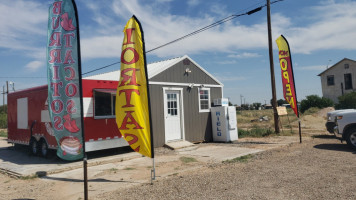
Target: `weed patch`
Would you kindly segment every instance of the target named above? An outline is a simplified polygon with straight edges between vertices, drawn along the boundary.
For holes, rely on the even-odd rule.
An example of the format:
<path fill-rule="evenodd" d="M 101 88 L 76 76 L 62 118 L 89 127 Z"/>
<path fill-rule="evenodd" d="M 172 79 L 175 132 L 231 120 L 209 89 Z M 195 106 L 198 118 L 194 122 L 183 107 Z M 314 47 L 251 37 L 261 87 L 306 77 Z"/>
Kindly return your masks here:
<path fill-rule="evenodd" d="M 196 162 L 198 161 L 194 158 L 190 157 L 180 157 L 180 161 L 184 163 L 187 163 Z"/>
<path fill-rule="evenodd" d="M 238 132 L 239 138 L 250 137 L 266 137 L 271 135 L 275 133 L 274 132 L 272 129 L 268 128 L 262 128 L 255 125 L 251 128 L 246 130 L 242 129 L 239 129 Z"/>
<path fill-rule="evenodd" d="M 23 180 L 30 180 L 38 178 L 38 175 L 36 174 L 33 175 L 23 176 L 22 175 L 20 179 Z"/>
<path fill-rule="evenodd" d="M 253 155 L 249 154 L 244 156 L 233 158 L 235 159 L 232 159 L 228 160 L 222 162 L 224 163 L 238 163 L 236 162 L 244 163 L 248 161 L 249 159 L 253 158 Z"/>
<path fill-rule="evenodd" d="M 5 130 L 0 130 L 0 137 L 8 137 L 7 131 Z"/>
<path fill-rule="evenodd" d="M 123 169 L 125 170 L 135 170 L 135 168 L 127 167 L 125 168 Z"/>

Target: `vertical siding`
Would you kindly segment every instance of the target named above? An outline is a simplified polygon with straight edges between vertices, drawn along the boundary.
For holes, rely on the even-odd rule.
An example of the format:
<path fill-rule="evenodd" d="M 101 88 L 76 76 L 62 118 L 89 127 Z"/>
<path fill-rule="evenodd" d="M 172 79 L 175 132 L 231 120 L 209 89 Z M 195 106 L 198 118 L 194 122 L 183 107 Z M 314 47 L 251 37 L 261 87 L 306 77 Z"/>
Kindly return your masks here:
<path fill-rule="evenodd" d="M 175 65 L 155 76 L 150 79 L 150 81 L 166 82 L 187 83 L 212 84 L 216 85 L 220 84 L 218 83 L 193 63 L 191 61 L 189 64 L 185 64 L 181 61 Z M 189 73 L 185 73 L 185 69 L 189 68 L 191 72 Z"/>
<path fill-rule="evenodd" d="M 179 88 L 183 89 L 182 93 L 183 105 L 182 109 L 184 114 L 184 134 L 185 140 L 192 142 L 208 141 L 212 141 L 212 136 L 211 117 L 210 112 L 205 112 L 199 113 L 199 104 L 198 87 L 200 84 L 215 85 L 220 85 L 217 82 L 198 67 L 191 62 L 187 66 L 187 62 L 182 61 L 148 80 L 150 81 L 159 82 L 178 83 L 187 84 L 193 83 L 196 85 L 190 90 L 187 86 L 169 85 L 149 85 L 150 93 L 152 116 L 152 128 L 154 139 L 154 147 L 163 146 L 165 143 L 165 130 L 164 104 L 163 87 Z M 210 87 L 210 100 L 212 105 L 213 99 L 222 98 L 222 87 Z M 185 73 L 186 68 L 188 68 L 192 71 L 189 74 Z"/>
<path fill-rule="evenodd" d="M 185 140 L 193 142 L 208 141 L 212 141 L 212 136 L 211 117 L 210 112 L 205 112 L 199 113 L 199 109 L 198 88 L 194 87 L 190 91 L 188 87 L 178 86 L 174 86 L 174 88 L 183 88 L 183 100 L 184 124 Z M 154 147 L 163 146 L 165 143 L 164 111 L 163 100 L 163 87 L 170 87 L 172 86 L 150 85 L 151 111 L 152 109 L 152 128 L 154 139 Z M 210 88 L 210 92 L 211 104 L 215 98 L 221 98 L 221 92 L 222 88 Z"/>
<path fill-rule="evenodd" d="M 164 117 L 163 96 L 163 87 L 159 85 L 151 85 L 149 86 L 150 92 L 150 97 L 151 109 L 152 115 L 151 113 L 152 125 L 152 130 L 154 139 L 154 147 L 164 146 L 165 142 L 165 138 L 164 121 Z"/>

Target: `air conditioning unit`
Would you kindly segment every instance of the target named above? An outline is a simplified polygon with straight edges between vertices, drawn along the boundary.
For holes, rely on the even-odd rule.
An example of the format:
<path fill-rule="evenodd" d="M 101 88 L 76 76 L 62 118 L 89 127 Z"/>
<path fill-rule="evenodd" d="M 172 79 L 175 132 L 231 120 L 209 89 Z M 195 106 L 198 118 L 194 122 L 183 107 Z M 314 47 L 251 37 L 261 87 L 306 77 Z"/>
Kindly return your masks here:
<path fill-rule="evenodd" d="M 227 98 L 220 98 L 218 99 L 214 99 L 214 105 L 215 107 L 220 106 L 228 106 L 229 105 L 228 100 Z"/>

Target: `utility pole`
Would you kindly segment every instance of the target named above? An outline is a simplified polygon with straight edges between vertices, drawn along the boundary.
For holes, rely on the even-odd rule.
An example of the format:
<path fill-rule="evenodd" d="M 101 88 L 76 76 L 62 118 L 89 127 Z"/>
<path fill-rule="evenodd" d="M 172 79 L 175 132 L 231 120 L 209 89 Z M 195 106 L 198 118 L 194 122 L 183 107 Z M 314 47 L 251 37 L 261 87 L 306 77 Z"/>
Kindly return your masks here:
<path fill-rule="evenodd" d="M 270 0 L 267 0 L 267 16 L 268 34 L 269 52 L 270 68 L 271 78 L 272 96 L 272 103 L 274 115 L 274 119 L 275 131 L 276 133 L 280 133 L 279 124 L 278 125 L 279 120 L 279 117 L 277 111 L 276 93 L 275 80 L 274 66 L 273 57 L 272 40 L 271 25 L 270 6 Z"/>
<path fill-rule="evenodd" d="M 5 106 L 4 108 L 5 102 L 5 86 L 3 86 L 3 92 L 2 90 L 3 98 L 3 108 L 5 114 Z"/>

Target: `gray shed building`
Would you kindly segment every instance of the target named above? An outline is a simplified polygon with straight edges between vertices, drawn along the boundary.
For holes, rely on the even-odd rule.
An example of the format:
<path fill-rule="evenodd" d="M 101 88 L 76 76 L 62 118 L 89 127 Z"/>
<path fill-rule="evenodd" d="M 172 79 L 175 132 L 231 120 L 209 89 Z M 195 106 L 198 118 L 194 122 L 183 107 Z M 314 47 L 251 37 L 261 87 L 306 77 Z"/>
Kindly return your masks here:
<path fill-rule="evenodd" d="M 148 64 L 147 68 L 149 83 L 152 117 L 152 128 L 154 139 L 154 146 L 159 147 L 171 141 L 184 140 L 192 142 L 208 141 L 212 141 L 212 128 L 210 110 L 213 100 L 223 97 L 223 84 L 215 78 L 189 57 L 186 54 L 185 56 Z M 118 81 L 120 74 L 120 70 L 96 75 L 87 77 L 84 79 L 113 80 Z"/>
<path fill-rule="evenodd" d="M 356 91 L 356 61 L 346 58 L 344 58 L 318 75 L 321 79 L 322 92 L 323 96 L 332 100 L 336 103 L 338 102 L 338 97 L 350 92 Z"/>

